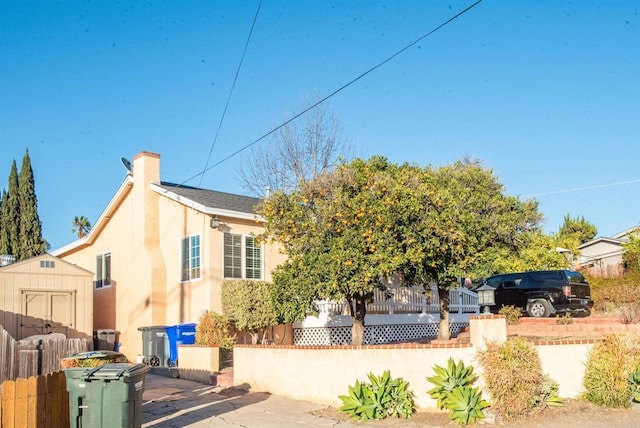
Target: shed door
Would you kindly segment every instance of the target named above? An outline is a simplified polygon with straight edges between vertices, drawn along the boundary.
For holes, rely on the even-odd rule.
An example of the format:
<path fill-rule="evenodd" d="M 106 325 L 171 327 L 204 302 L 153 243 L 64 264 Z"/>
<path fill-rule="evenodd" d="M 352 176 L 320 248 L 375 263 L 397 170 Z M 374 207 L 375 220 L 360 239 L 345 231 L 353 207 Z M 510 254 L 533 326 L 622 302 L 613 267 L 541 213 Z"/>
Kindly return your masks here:
<path fill-rule="evenodd" d="M 68 337 L 70 328 L 74 328 L 75 310 L 75 292 L 65 291 L 23 290 L 21 293 L 21 333 L 20 338 L 24 338 L 32 335 L 54 333 L 63 333 Z"/>

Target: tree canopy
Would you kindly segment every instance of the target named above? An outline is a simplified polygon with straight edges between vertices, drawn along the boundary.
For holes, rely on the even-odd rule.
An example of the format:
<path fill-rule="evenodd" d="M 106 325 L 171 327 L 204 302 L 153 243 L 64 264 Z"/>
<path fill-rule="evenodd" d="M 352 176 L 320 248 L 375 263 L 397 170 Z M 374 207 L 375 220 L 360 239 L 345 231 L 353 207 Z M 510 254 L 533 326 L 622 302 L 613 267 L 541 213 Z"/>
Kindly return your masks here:
<path fill-rule="evenodd" d="M 44 253 L 48 245 L 42 236 L 42 229 L 37 209 L 37 201 L 32 167 L 28 151 L 26 150 L 19 173 L 14 159 L 11 167 L 8 180 L 8 190 L 3 190 L 0 206 L 0 254 L 9 254 L 14 255 L 17 261 Z"/>
<path fill-rule="evenodd" d="M 597 235 L 597 230 L 596 226 L 589 222 L 582 216 L 578 216 L 573 219 L 568 213 L 564 218 L 563 223 L 560 227 L 556 236 L 562 242 L 564 242 L 566 248 L 575 251 L 579 245 L 589 241 Z"/>
<path fill-rule="evenodd" d="M 45 252 L 45 242 L 42 236 L 42 228 L 38 213 L 37 204 L 37 199 L 35 191 L 35 183 L 28 150 L 24 155 L 20 172 L 19 177 L 18 197 L 20 217 L 19 226 L 19 250 L 15 257 L 23 259 L 39 255 Z"/>
<path fill-rule="evenodd" d="M 412 164 L 395 165 L 382 157 L 374 157 L 368 160 L 357 159 L 302 185 L 291 193 L 277 192 L 265 200 L 259 212 L 266 220 L 265 233 L 261 238 L 279 242 L 289 259 L 274 271 L 274 284 L 283 292 L 278 303 L 281 317 L 286 321 L 298 320 L 311 310 L 313 299 L 345 298 L 349 304 L 354 323 L 354 344 L 362 339 L 358 328 L 363 327 L 367 303 L 376 288 L 384 288 L 384 280 L 392 276 L 404 285 L 437 283 L 441 302 L 441 335 L 448 337 L 448 290 L 457 286 L 459 277 L 469 276 L 489 263 L 485 253 L 516 250 L 526 243 L 525 235 L 538 229 L 540 218 L 536 203 L 505 195 L 503 187 L 492 173 L 477 162 L 464 160 L 448 166 L 423 168 Z"/>

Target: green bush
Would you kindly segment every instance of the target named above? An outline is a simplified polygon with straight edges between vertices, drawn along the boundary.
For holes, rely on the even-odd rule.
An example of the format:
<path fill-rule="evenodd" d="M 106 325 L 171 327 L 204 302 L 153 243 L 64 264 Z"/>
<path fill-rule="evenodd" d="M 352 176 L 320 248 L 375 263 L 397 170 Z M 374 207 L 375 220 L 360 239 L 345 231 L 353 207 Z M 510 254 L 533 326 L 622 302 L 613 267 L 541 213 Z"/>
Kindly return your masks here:
<path fill-rule="evenodd" d="M 253 344 L 257 343 L 259 332 L 265 333 L 267 328 L 277 324 L 277 317 L 271 299 L 270 284 L 264 281 L 244 280 L 230 280 L 222 282 L 222 290 L 221 297 L 223 312 L 233 323 L 238 331 L 247 331 L 251 333 Z"/>
<path fill-rule="evenodd" d="M 478 358 L 483 368 L 486 387 L 492 397 L 492 406 L 505 420 L 509 420 L 524 416 L 547 405 L 557 405 L 563 402 L 557 395 L 558 387 L 550 378 L 543 376 L 542 371 L 541 361 L 537 351 L 530 342 L 523 338 L 515 337 L 509 339 L 501 345 L 494 343 L 489 343 L 485 351 L 479 352 Z"/>
<path fill-rule="evenodd" d="M 200 317 L 196 326 L 196 330 L 195 343 L 202 345 L 211 345 L 218 346 L 223 349 L 232 349 L 234 342 L 234 338 L 230 331 L 229 320 L 223 315 L 208 311 Z"/>
<path fill-rule="evenodd" d="M 473 424 L 476 420 L 485 418 L 483 410 L 490 405 L 482 399 L 482 395 L 478 388 L 471 387 L 477 378 L 474 374 L 472 366 L 465 367 L 462 359 L 456 364 L 452 358 L 449 358 L 446 368 L 436 365 L 434 368 L 435 375 L 427 378 L 428 381 L 436 386 L 427 392 L 433 398 L 437 400 L 437 405 L 439 409 L 448 409 L 450 419 L 461 425 Z"/>
<path fill-rule="evenodd" d="M 392 379 L 390 373 L 387 369 L 382 376 L 377 376 L 371 373 L 367 374 L 370 382 L 360 382 L 356 380 L 355 385 L 348 388 L 348 395 L 339 396 L 343 404 L 338 410 L 348 415 L 355 420 L 362 420 L 383 419 L 387 417 L 391 417 L 407 419 L 415 412 L 414 394 L 408 387 L 408 383 L 401 378 Z"/>
<path fill-rule="evenodd" d="M 632 377 L 640 364 L 640 338 L 626 335 L 608 335 L 601 341 L 596 343 L 588 355 L 583 382 L 585 391 L 583 396 L 588 401 L 601 406 L 612 407 L 628 407 L 636 394 L 635 388 Z"/>
<path fill-rule="evenodd" d="M 498 313 L 505 316 L 508 325 L 513 325 L 517 324 L 522 314 L 522 310 L 512 305 L 508 305 L 501 307 Z"/>

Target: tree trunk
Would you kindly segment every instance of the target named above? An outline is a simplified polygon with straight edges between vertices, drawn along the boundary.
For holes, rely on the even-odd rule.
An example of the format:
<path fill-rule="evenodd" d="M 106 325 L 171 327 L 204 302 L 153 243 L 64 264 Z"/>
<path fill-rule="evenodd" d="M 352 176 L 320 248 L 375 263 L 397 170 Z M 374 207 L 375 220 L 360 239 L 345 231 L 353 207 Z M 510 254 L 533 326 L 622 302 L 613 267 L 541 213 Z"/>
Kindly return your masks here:
<path fill-rule="evenodd" d="M 450 340 L 449 310 L 450 302 L 449 294 L 449 290 L 444 288 L 438 287 L 439 304 L 440 324 L 439 322 L 438 339 L 441 340 Z"/>
<path fill-rule="evenodd" d="M 355 307 L 352 311 L 352 319 L 353 323 L 352 328 L 352 345 L 362 345 L 364 340 L 365 314 L 366 316 L 366 301 L 363 297 L 359 296 L 354 296 L 354 300 L 353 302 Z"/>

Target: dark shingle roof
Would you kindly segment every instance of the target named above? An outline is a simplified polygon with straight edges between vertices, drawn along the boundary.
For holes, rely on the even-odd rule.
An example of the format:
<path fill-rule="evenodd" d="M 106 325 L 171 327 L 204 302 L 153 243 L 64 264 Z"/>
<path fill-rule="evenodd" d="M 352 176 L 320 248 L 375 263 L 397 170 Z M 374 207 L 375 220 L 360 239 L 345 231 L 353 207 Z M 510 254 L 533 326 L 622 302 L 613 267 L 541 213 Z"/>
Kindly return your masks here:
<path fill-rule="evenodd" d="M 165 182 L 161 182 L 158 186 L 168 191 L 210 208 L 227 210 L 254 214 L 256 205 L 262 201 L 258 198 L 211 190 Z"/>

